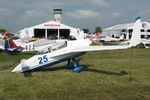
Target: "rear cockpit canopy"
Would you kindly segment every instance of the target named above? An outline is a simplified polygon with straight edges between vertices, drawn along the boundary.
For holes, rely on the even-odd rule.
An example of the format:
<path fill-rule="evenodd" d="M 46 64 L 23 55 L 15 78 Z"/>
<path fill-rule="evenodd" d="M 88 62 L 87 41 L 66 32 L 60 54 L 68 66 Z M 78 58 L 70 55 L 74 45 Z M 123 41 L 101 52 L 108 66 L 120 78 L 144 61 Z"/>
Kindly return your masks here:
<path fill-rule="evenodd" d="M 53 45 L 50 45 L 50 46 L 43 49 L 36 54 L 40 55 L 38 54 L 44 54 L 52 52 L 63 48 L 67 47 L 67 42 L 65 41 L 61 42 L 54 43 Z"/>

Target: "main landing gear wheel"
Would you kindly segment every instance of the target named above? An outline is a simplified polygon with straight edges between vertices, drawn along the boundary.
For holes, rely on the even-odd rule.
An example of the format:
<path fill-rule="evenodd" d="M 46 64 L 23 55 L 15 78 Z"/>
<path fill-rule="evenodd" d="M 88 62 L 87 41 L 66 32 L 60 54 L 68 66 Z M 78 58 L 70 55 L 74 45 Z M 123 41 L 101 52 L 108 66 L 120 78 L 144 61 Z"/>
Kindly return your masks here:
<path fill-rule="evenodd" d="M 82 71 L 83 67 L 84 66 L 79 66 L 76 60 L 75 60 L 73 57 L 72 62 L 71 61 L 70 63 L 71 59 L 68 60 L 68 63 L 67 68 L 73 67 L 73 71 L 76 73 L 78 73 Z"/>

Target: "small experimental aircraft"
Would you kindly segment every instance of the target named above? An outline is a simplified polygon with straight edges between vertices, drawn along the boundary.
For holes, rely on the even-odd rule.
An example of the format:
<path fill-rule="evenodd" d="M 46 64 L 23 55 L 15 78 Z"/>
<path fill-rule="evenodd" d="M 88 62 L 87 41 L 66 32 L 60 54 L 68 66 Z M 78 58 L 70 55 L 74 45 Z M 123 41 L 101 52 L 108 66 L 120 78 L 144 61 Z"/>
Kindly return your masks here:
<path fill-rule="evenodd" d="M 35 51 L 39 51 L 47 47 L 51 46 L 51 44 L 56 43 L 56 40 L 50 40 L 46 39 L 42 38 L 44 39 L 39 39 L 34 41 L 28 42 L 20 40 L 22 39 L 14 40 L 14 43 L 19 46 L 23 47 L 23 48 L 22 52 Z"/>
<path fill-rule="evenodd" d="M 66 40 L 54 40 L 40 39 L 35 41 L 29 42 L 21 41 L 21 39 L 13 40 L 12 38 L 8 38 L 4 40 L 0 40 L 0 49 L 5 50 L 7 52 L 22 52 L 35 51 L 39 51 L 45 48 L 50 46 L 55 43 L 64 41 Z"/>
<path fill-rule="evenodd" d="M 16 52 L 21 52 L 23 49 L 23 47 L 19 46 L 16 45 L 11 38 L 9 38 L 5 40 L 4 47 L 5 51 Z"/>
<path fill-rule="evenodd" d="M 73 67 L 74 72 L 80 72 L 82 68 L 82 67 L 78 65 L 75 59 L 75 58 L 80 56 L 84 54 L 88 51 L 92 51 L 107 50 L 124 49 L 126 49 L 137 45 L 140 43 L 141 43 L 140 33 L 140 29 L 141 19 L 142 18 L 138 17 L 135 22 L 134 24 L 134 28 L 131 39 L 127 44 L 129 45 L 108 46 L 99 45 L 95 46 L 91 46 L 90 44 L 92 43 L 89 39 L 77 40 L 58 43 L 54 43 L 54 44 L 42 50 L 37 54 L 26 60 L 22 60 L 12 71 L 13 72 L 24 72 L 33 71 L 42 68 L 54 65 L 55 64 L 57 64 L 61 62 L 68 61 L 68 65 L 67 66 Z M 72 63 L 71 61 L 72 59 Z"/>
<path fill-rule="evenodd" d="M 149 48 L 150 44 L 150 40 L 148 39 L 142 39 L 141 41 L 145 48 Z"/>
<path fill-rule="evenodd" d="M 100 41 L 107 41 L 105 42 L 112 41 L 118 41 L 123 40 L 123 36 L 122 34 L 119 38 L 113 37 L 108 37 L 110 36 L 100 38 Z"/>

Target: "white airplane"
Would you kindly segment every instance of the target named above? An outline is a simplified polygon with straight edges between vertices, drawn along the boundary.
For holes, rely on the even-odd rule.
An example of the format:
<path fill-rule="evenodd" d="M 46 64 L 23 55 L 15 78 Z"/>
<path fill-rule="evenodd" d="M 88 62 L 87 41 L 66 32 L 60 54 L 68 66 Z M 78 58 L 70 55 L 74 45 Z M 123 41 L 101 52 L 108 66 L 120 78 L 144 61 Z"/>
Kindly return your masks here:
<path fill-rule="evenodd" d="M 107 41 L 105 42 L 112 41 L 118 41 L 122 40 L 122 36 L 118 37 L 120 38 L 111 37 L 107 36 L 107 37 L 100 38 L 101 41 Z"/>
<path fill-rule="evenodd" d="M 110 46 L 90 46 L 91 42 L 89 39 L 77 40 L 65 42 L 58 43 L 54 44 L 47 48 L 46 48 L 37 54 L 26 60 L 22 60 L 12 71 L 13 72 L 24 72 L 33 71 L 42 68 L 54 65 L 55 64 L 57 64 L 61 62 L 68 61 L 68 66 L 72 66 L 75 73 L 76 72 L 80 72 L 82 68 L 82 67 L 78 65 L 75 59 L 75 58 L 84 54 L 88 51 L 108 50 L 122 49 L 126 49 L 131 47 L 134 46 L 139 45 L 137 44 L 141 43 L 140 33 L 140 29 L 141 19 L 142 18 L 138 17 L 135 22 L 134 24 L 134 28 L 131 39 L 128 44 L 130 45 L 126 45 Z M 72 60 L 72 63 L 69 62 Z"/>
<path fill-rule="evenodd" d="M 19 40 L 21 39 L 13 40 L 10 38 L 7 39 L 3 40 L 0 40 L 0 49 L 4 50 L 8 52 L 22 52 L 35 51 L 39 51 L 45 48 L 50 46 L 55 43 L 58 43 L 64 41 L 66 40 L 53 40 L 41 39 L 31 42 L 26 42 Z"/>
<path fill-rule="evenodd" d="M 54 40 L 50 40 L 46 39 L 42 38 L 44 39 L 40 39 L 32 42 L 26 42 L 22 41 L 19 39 L 20 40 L 15 40 L 14 43 L 18 46 L 24 47 L 23 48 L 22 52 L 35 51 L 39 51 L 45 48 L 50 46 L 50 45 L 54 43 L 59 42 L 59 41 Z"/>
<path fill-rule="evenodd" d="M 145 48 L 149 48 L 150 44 L 150 40 L 148 39 L 142 39 L 141 41 Z"/>

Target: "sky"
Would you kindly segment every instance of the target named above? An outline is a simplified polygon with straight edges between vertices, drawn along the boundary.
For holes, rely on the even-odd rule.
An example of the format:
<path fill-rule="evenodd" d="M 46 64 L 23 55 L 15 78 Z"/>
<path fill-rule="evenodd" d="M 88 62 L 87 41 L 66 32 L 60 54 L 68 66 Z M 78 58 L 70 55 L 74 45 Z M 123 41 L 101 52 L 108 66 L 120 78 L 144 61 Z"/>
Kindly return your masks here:
<path fill-rule="evenodd" d="M 134 20 L 137 16 L 141 16 L 143 21 L 145 21 L 150 22 L 150 0 L 0 0 L 0 28 L 5 28 L 12 32 L 16 32 L 22 29 L 46 22 L 50 20 L 53 20 L 53 9 L 59 9 L 59 8 L 63 10 L 62 17 L 62 23 L 76 28 L 84 29 L 86 28 L 91 30 L 89 31 L 94 31 L 95 27 L 99 26 L 103 28 L 103 29 L 114 25 L 128 23 L 134 22 Z"/>

